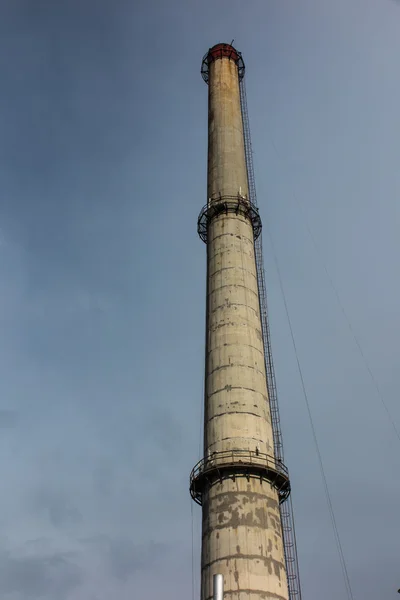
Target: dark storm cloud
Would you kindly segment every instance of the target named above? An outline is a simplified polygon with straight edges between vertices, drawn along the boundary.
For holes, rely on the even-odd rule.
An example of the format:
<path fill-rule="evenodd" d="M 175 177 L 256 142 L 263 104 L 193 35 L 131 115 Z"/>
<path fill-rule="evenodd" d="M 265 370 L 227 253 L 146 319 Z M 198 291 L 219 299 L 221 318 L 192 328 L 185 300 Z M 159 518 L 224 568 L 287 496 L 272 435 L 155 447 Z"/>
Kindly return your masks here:
<path fill-rule="evenodd" d="M 145 569 L 151 570 L 157 567 L 164 556 L 166 555 L 167 549 L 166 545 L 153 543 L 139 546 L 135 545 L 130 539 L 124 539 L 120 540 L 111 540 L 109 543 L 109 557 L 112 574 L 119 579 L 126 580 L 133 574 L 138 571 Z"/>
<path fill-rule="evenodd" d="M 16 600 L 28 598 L 40 598 L 51 599 L 55 598 L 66 599 L 73 590 L 79 586 L 82 581 L 82 571 L 74 562 L 74 556 L 69 554 L 57 553 L 45 556 L 17 556 L 4 553 L 0 553 L 0 593 L 5 599 L 11 593 Z"/>
<path fill-rule="evenodd" d="M 172 545 L 150 542 L 143 544 L 135 544 L 133 540 L 128 538 L 112 538 L 104 535 L 82 540 L 85 545 L 94 547 L 101 552 L 109 569 L 113 577 L 125 581 L 139 571 L 151 571 L 158 566 L 165 556 L 174 549 Z"/>
<path fill-rule="evenodd" d="M 148 425 L 148 430 L 152 432 L 152 438 L 157 440 L 157 445 L 162 453 L 167 456 L 172 460 L 180 455 L 183 449 L 183 443 L 186 438 L 184 426 L 178 416 L 174 415 L 166 408 L 162 406 L 149 420 Z"/>
<path fill-rule="evenodd" d="M 215 2 L 99 0 L 5 0 L 0 7 L 0 322 L 0 468 L 3 484 L 0 496 L 0 595 L 2 600 L 130 600 L 142 597 L 171 599 L 189 597 L 192 589 L 191 553 L 193 524 L 196 598 L 199 578 L 200 510 L 189 506 L 188 473 L 200 457 L 204 354 L 205 248 L 196 237 L 196 218 L 206 196 L 207 89 L 199 74 L 200 59 L 211 44 L 234 37 L 246 60 L 248 93 L 260 211 L 273 232 L 309 394 L 355 595 L 367 600 L 389 597 L 399 584 L 394 558 L 400 554 L 396 524 L 399 491 L 397 447 L 358 355 L 325 282 L 298 209 L 303 202 L 317 240 L 394 415 L 399 419 L 398 349 L 400 292 L 397 280 L 399 168 L 398 8 L 396 3 L 372 0 L 290 0 L 283 2 L 222 0 Z M 288 465 L 292 473 L 304 598 L 331 600 L 344 595 L 341 573 L 272 258 L 266 237 L 265 253 L 273 342 Z"/>
<path fill-rule="evenodd" d="M 59 528 L 73 524 L 79 523 L 82 519 L 82 515 L 78 509 L 72 504 L 69 494 L 64 493 L 60 491 L 56 491 L 49 489 L 42 489 L 36 492 L 32 500 L 32 509 L 39 514 L 45 514 L 48 518 L 54 527 Z"/>
<path fill-rule="evenodd" d="M 114 468 L 110 462 L 105 460 L 100 460 L 93 470 L 93 485 L 95 493 L 103 497 L 108 497 L 112 495 L 115 483 L 116 474 Z"/>

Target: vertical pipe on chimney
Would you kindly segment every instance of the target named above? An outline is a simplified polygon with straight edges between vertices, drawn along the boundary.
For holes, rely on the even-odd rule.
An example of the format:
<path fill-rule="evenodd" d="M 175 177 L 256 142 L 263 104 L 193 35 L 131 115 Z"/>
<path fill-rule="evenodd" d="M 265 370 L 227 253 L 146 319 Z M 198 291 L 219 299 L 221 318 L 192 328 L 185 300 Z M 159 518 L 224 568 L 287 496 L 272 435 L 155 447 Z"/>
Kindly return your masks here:
<path fill-rule="evenodd" d="M 223 600 L 224 592 L 224 579 L 222 574 L 214 574 L 213 577 L 213 600 Z"/>

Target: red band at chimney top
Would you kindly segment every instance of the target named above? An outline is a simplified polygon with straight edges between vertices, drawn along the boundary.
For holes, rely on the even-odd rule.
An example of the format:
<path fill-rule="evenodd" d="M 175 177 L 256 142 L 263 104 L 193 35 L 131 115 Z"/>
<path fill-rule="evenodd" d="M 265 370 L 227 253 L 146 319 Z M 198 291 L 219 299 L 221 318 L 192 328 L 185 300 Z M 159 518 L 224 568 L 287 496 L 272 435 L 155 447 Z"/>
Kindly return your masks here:
<path fill-rule="evenodd" d="M 240 56 L 234 47 L 228 44 L 219 43 L 210 49 L 207 58 L 209 63 L 216 60 L 220 58 L 224 58 L 224 57 L 232 59 L 236 62 L 239 60 Z"/>

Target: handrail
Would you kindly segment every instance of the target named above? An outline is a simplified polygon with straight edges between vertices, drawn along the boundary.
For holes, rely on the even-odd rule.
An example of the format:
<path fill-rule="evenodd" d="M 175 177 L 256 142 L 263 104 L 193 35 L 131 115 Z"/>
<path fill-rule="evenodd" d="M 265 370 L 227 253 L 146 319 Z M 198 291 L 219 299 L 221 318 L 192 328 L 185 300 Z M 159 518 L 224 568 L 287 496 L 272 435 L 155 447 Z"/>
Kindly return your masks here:
<path fill-rule="evenodd" d="M 199 461 L 192 470 L 190 477 L 190 492 L 193 499 L 201 506 L 203 493 L 207 487 L 225 478 L 248 477 L 255 477 L 268 482 L 278 491 L 279 500 L 280 504 L 287 499 L 290 493 L 290 483 L 288 470 L 284 464 L 273 456 L 256 451 L 236 449 L 212 453 Z"/>
<path fill-rule="evenodd" d="M 249 465 L 253 465 L 270 467 L 288 477 L 289 475 L 287 467 L 282 462 L 271 455 L 251 450 L 232 449 L 232 450 L 221 451 L 212 453 L 207 457 L 202 458 L 193 468 L 191 474 L 191 478 L 195 478 L 200 472 L 204 472 L 207 468 L 208 465 L 213 468 L 222 464 L 227 464 L 231 465 L 240 464 L 244 466 Z"/>
<path fill-rule="evenodd" d="M 255 205 L 246 198 L 239 195 L 233 196 L 225 195 L 210 199 L 207 205 L 203 207 L 198 218 L 198 233 L 203 242 L 207 243 L 208 233 L 208 226 L 212 220 L 222 214 L 240 214 L 249 219 L 252 225 L 254 234 L 254 239 L 258 238 L 261 232 L 262 224 L 258 209 Z"/>

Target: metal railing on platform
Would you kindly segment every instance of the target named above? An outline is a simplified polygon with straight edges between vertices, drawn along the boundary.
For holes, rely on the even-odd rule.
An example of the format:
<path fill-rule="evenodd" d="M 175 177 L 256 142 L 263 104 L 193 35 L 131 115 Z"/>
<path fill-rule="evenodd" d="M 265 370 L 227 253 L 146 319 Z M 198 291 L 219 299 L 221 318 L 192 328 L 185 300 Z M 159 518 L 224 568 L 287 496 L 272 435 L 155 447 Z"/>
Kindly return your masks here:
<path fill-rule="evenodd" d="M 257 451 L 236 449 L 212 453 L 199 461 L 192 470 L 190 477 L 190 490 L 192 497 L 198 504 L 202 504 L 202 496 L 206 486 L 227 478 L 235 480 L 237 477 L 258 478 L 263 481 L 269 482 L 278 492 L 280 502 L 286 500 L 290 493 L 290 486 L 288 470 L 282 462 L 274 457 Z"/>

